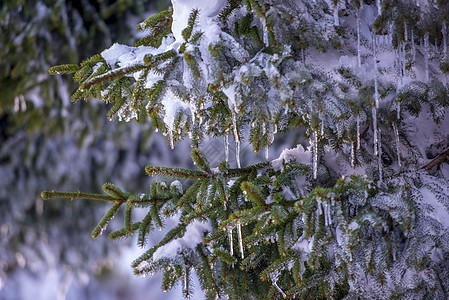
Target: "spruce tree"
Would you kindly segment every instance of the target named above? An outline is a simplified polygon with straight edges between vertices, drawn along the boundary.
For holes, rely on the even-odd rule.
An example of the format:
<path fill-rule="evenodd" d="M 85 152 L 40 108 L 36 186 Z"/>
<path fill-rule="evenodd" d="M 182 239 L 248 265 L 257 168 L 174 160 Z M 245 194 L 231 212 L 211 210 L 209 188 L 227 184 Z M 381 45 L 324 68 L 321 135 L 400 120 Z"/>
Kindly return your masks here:
<path fill-rule="evenodd" d="M 449 170 L 447 165 L 449 141 L 448 88 L 445 78 L 447 71 L 447 13 L 449 4 L 444 1 L 360 1 L 303 1 L 233 0 L 212 2 L 172 0 L 173 8 L 149 17 L 137 26 L 146 35 L 132 46 L 116 44 L 79 64 L 61 65 L 50 68 L 50 74 L 72 73 L 80 88 L 71 96 L 73 101 L 94 98 L 113 105 L 107 116 L 111 119 L 151 122 L 153 129 L 167 136 L 171 147 L 185 137 L 192 141 L 191 157 L 197 169 L 147 165 L 145 173 L 156 178 L 142 194 L 130 194 L 110 182 L 103 186 L 104 194 L 44 191 L 42 198 L 82 198 L 110 202 L 110 208 L 91 233 L 93 238 L 98 237 L 120 209 L 124 210 L 123 228 L 108 234 L 112 240 L 134 236 L 145 252 L 131 264 L 136 275 L 163 273 L 162 287 L 165 291 L 180 283 L 185 297 L 193 295 L 192 274 L 196 274 L 207 298 L 258 298 L 339 299 L 346 298 L 443 299 L 449 296 Z M 283 151 L 277 159 L 249 165 L 239 158 L 241 143 L 249 143 L 255 152 L 268 152 L 278 136 L 292 131 L 300 135 L 297 146 Z M 211 164 L 202 149 L 206 136 L 223 140 L 222 163 Z M 168 220 L 177 220 L 159 242 L 147 248 L 148 237 L 155 228 L 163 228 Z M 236 157 L 229 157 L 229 140 L 233 140 Z M 143 217 L 137 218 L 136 210 L 144 210 Z"/>

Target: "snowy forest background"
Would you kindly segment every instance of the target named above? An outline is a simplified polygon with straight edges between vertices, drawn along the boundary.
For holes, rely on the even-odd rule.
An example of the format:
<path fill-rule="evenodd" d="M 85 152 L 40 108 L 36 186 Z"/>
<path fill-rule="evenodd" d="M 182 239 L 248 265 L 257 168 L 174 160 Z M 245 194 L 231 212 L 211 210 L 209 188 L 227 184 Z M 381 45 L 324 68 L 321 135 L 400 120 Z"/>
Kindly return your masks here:
<path fill-rule="evenodd" d="M 104 181 L 114 181 L 137 192 L 149 184 L 144 175 L 142 166 L 151 161 L 163 161 L 187 166 L 189 158 L 184 159 L 182 146 L 172 152 L 164 139 L 151 133 L 148 126 L 139 126 L 134 123 L 109 122 L 105 117 L 108 108 L 93 102 L 70 105 L 70 96 L 76 86 L 70 77 L 49 77 L 47 68 L 62 62 L 78 63 L 84 58 L 108 47 L 114 42 L 132 43 L 137 37 L 136 25 L 150 14 L 168 8 L 169 0 L 105 1 L 89 0 L 81 1 L 27 0 L 23 1 L 0 1 L 0 299 L 140 299 L 167 299 L 167 294 L 161 294 L 158 281 L 134 277 L 129 266 L 137 250 L 131 242 L 110 244 L 105 237 L 94 242 L 89 234 L 107 207 L 89 202 L 44 202 L 40 196 L 42 189 L 50 189 L 99 191 Z"/>
<path fill-rule="evenodd" d="M 172 35 L 148 42 L 158 47 L 127 47 L 146 34 L 153 37 L 171 15 L 165 14 L 155 23 L 140 23 L 152 30 L 137 33 L 133 28 L 153 12 L 169 6 L 162 1 L 83 1 L 79 4 L 68 1 L 5 1 L 1 6 L 0 95 L 0 231 L 0 295 L 6 299 L 29 298 L 28 290 L 33 289 L 33 298 L 136 298 L 159 289 L 159 280 L 131 279 L 128 265 L 137 255 L 132 243 L 107 241 L 105 237 L 92 241 L 89 233 L 108 208 L 86 201 L 42 201 L 40 190 L 99 192 L 103 182 L 112 182 L 137 195 L 148 188 L 150 179 L 145 175 L 145 164 L 195 168 L 186 153 L 190 152 L 189 141 L 178 142 L 187 135 L 200 147 L 213 167 L 225 159 L 233 168 L 271 160 L 270 164 L 257 165 L 257 177 L 223 181 L 234 193 L 235 202 L 224 206 L 225 212 L 246 205 L 246 210 L 232 214 L 233 220 L 222 219 L 230 239 L 218 237 L 223 228 L 207 223 L 196 228 L 202 233 L 210 231 L 204 251 L 226 263 L 201 276 L 218 279 L 220 270 L 234 271 L 235 264 L 248 268 L 260 267 L 258 261 L 275 244 L 272 257 L 283 256 L 262 270 L 271 296 L 298 295 L 303 290 L 359 295 L 446 295 L 448 213 L 448 114 L 447 75 L 449 68 L 447 49 L 447 3 L 443 1 L 307 1 L 278 2 L 238 1 L 217 1 L 212 7 L 198 1 L 174 1 Z M 96 95 L 116 104 L 111 110 L 119 120 L 139 119 L 141 110 L 146 108 L 154 123 L 110 122 L 105 116 L 111 106 L 91 101 L 69 104 L 76 86 L 67 77 L 46 75 L 49 67 L 61 63 L 75 64 L 96 53 L 102 53 L 80 68 L 73 64 L 51 70 L 57 74 L 73 70 L 93 72 L 72 97 Z M 202 213 L 201 195 L 211 199 L 230 166 L 211 169 L 199 158 L 196 163 L 205 173 L 146 167 L 148 175 L 205 176 L 214 180 L 203 179 L 194 207 Z M 142 255 L 132 267 L 143 274 L 162 268 L 169 275 L 182 257 L 187 258 L 177 243 L 168 243 L 155 250 L 153 258 Z M 152 99 L 148 106 L 113 100 L 116 85 L 101 86 L 103 80 L 123 76 L 134 77 L 132 99 L 140 99 L 138 86 L 149 90 Z M 306 283 L 316 260 L 322 268 L 337 264 L 323 284 Z M 207 295 L 236 294 L 245 288 L 209 283 Z M 182 264 L 177 279 L 187 281 L 190 268 L 198 266 Z M 334 197 L 348 200 L 348 211 L 344 215 Z M 283 226 L 282 216 L 302 233 L 288 232 Z M 199 225 L 204 217 L 187 210 L 183 212 Z M 289 5 L 302 13 L 285 22 Z M 165 230 L 150 236 L 150 245 L 165 235 Z M 179 81 L 162 80 L 159 72 L 178 77 Z M 264 245 L 259 245 L 255 224 L 264 234 Z M 108 230 L 120 234 L 120 225 L 113 222 Z M 157 64 L 158 73 L 138 71 Z M 175 227 L 176 220 L 167 218 L 166 228 Z M 238 244 L 232 244 L 234 227 L 238 232 Z M 199 7 L 199 17 L 190 14 L 192 6 Z M 166 85 L 161 93 L 156 87 L 160 82 Z M 245 234 L 245 250 L 242 243 L 241 226 Z M 183 246 L 193 250 L 195 241 Z M 203 133 L 225 137 L 212 139 Z M 327 262 L 327 250 L 335 255 Z M 339 280 L 359 286 L 340 285 Z M 175 281 L 167 277 L 164 283 Z"/>

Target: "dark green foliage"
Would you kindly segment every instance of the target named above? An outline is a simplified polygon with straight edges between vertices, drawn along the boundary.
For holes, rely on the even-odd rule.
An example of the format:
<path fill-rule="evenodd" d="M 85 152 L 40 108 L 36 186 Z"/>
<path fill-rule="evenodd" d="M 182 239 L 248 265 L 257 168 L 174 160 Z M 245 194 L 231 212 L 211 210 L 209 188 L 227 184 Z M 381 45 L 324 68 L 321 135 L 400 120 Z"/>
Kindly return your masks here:
<path fill-rule="evenodd" d="M 112 205 L 112 206 L 108 211 L 103 217 L 98 224 L 93 230 L 91 234 L 92 238 L 97 238 L 104 230 L 117 212 L 120 207 L 122 203 L 116 203 Z"/>

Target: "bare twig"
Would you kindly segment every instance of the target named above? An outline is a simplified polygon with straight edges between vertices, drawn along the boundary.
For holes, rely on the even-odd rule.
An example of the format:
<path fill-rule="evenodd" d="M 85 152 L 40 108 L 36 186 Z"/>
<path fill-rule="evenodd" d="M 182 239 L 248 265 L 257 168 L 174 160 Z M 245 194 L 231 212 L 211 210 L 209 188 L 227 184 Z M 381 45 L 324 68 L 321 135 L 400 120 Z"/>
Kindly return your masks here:
<path fill-rule="evenodd" d="M 447 149 L 447 150 L 441 153 L 429 163 L 422 167 L 422 169 L 431 170 L 434 166 L 438 166 L 442 163 L 446 161 L 446 160 L 449 161 L 449 149 Z"/>

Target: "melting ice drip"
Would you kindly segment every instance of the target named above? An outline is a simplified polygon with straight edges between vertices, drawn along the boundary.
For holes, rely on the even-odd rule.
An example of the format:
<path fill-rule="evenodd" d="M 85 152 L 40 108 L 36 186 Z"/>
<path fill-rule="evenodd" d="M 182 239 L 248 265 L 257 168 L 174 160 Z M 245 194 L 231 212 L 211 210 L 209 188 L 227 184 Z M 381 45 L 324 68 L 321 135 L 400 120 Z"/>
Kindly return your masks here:
<path fill-rule="evenodd" d="M 318 140 L 317 134 L 318 136 L 317 131 L 314 131 L 313 136 L 312 134 L 313 144 L 313 155 L 312 159 L 313 169 L 313 179 L 315 179 L 317 178 L 318 160 L 318 143 L 317 138 Z"/>
<path fill-rule="evenodd" d="M 375 94 L 374 92 L 375 101 L 374 105 L 372 109 L 373 125 L 374 151 L 374 155 L 376 155 L 377 157 L 378 151 L 378 142 L 377 121 L 377 109 L 379 106 L 378 82 L 378 76 L 377 55 L 377 47 L 376 36 L 373 32 L 373 44 L 374 72 Z"/>
<path fill-rule="evenodd" d="M 241 258 L 244 259 L 244 253 L 242 235 L 241 224 L 238 220 L 237 225 L 237 233 L 239 246 L 239 250 L 241 254 Z M 230 249 L 230 253 L 232 257 L 234 255 L 233 246 L 233 237 L 232 233 L 233 229 L 232 227 L 228 227 L 227 229 L 228 233 L 228 237 Z"/>
<path fill-rule="evenodd" d="M 355 168 L 354 167 L 355 154 L 354 147 L 354 143 L 355 142 L 351 141 L 351 167 Z"/>
<path fill-rule="evenodd" d="M 227 164 L 229 161 L 229 138 L 227 133 L 226 132 L 224 139 L 225 155 L 225 160 Z"/>
<path fill-rule="evenodd" d="M 361 149 L 360 148 L 360 117 L 361 116 L 357 115 L 357 150 Z"/>
<path fill-rule="evenodd" d="M 379 127 L 378 142 L 378 160 L 379 178 L 379 183 L 382 183 L 383 179 L 382 168 L 382 161 L 381 159 L 382 155 L 381 138 L 381 130 Z"/>
<path fill-rule="evenodd" d="M 227 230 L 228 232 L 228 237 L 229 241 L 230 251 L 231 256 L 233 256 L 234 252 L 233 254 L 233 243 L 232 228 L 230 227 L 229 226 Z"/>
<path fill-rule="evenodd" d="M 238 239 L 239 245 L 239 249 L 241 253 L 241 258 L 244 259 L 244 254 L 242 238 L 241 223 L 239 222 L 238 221 L 237 226 Z"/>
<path fill-rule="evenodd" d="M 398 128 L 396 124 L 397 123 L 393 123 L 393 127 L 395 136 L 396 144 L 397 158 L 398 162 L 398 166 L 401 167 L 401 161 L 400 154 L 399 143 L 400 143 L 399 139 L 399 135 Z"/>
<path fill-rule="evenodd" d="M 236 157 L 237 167 L 240 168 L 241 168 L 240 159 L 240 139 L 238 133 L 236 121 L 236 115 L 235 111 L 232 112 L 234 136 L 236 147 Z"/>

